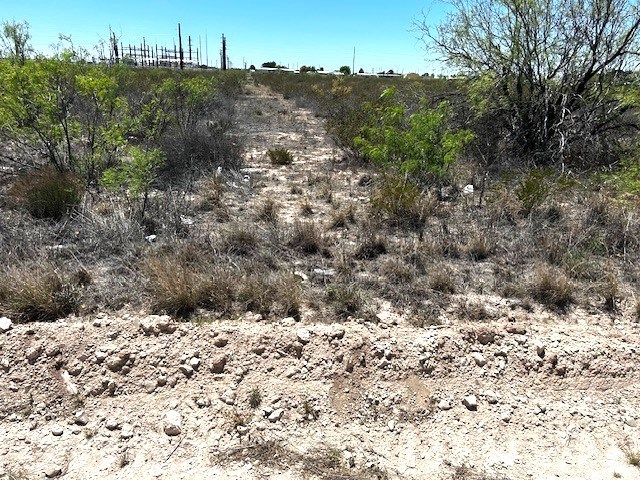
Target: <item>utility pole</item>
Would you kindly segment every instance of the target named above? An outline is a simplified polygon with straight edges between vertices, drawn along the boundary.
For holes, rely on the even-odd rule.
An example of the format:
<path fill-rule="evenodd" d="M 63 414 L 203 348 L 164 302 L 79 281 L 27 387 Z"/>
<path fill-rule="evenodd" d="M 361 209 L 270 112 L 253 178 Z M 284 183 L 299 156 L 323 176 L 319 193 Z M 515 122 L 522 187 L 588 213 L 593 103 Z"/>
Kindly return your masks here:
<path fill-rule="evenodd" d="M 201 59 L 202 57 L 202 49 L 201 36 L 199 35 L 198 39 L 199 43 L 198 54 L 198 65 L 199 67 L 202 61 Z"/>
<path fill-rule="evenodd" d="M 356 47 L 354 46 L 353 54 L 352 69 L 352 74 L 355 74 L 355 61 L 356 51 Z"/>
<path fill-rule="evenodd" d="M 184 61 L 182 44 L 181 29 L 180 22 L 178 25 L 179 49 L 179 50 L 180 70 L 184 69 Z"/>
<path fill-rule="evenodd" d="M 188 38 L 189 56 L 189 60 L 191 63 L 192 59 L 192 48 L 191 37 L 189 34 Z"/>
<path fill-rule="evenodd" d="M 226 43 L 226 39 L 223 33 L 222 38 L 222 43 L 221 62 L 221 66 L 222 70 L 227 70 L 227 62 Z"/>
<path fill-rule="evenodd" d="M 206 58 L 206 62 L 207 68 L 209 65 L 208 46 L 208 35 L 206 29 L 205 32 L 205 46 Z"/>

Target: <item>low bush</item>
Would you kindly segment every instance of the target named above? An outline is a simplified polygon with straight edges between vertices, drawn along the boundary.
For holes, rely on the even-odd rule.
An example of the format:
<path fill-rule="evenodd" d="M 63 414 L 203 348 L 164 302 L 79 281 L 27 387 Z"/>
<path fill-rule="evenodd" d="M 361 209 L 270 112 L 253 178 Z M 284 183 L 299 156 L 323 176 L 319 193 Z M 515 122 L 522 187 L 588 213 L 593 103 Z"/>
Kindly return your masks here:
<path fill-rule="evenodd" d="M 419 230 L 424 227 L 428 217 L 438 212 L 438 200 L 429 193 L 423 191 L 414 184 L 401 177 L 390 175 L 386 175 L 379 186 L 374 191 L 371 198 L 371 207 L 373 215 L 381 216 L 393 226 Z"/>
<path fill-rule="evenodd" d="M 293 163 L 293 156 L 289 150 L 282 148 L 276 148 L 267 150 L 267 155 L 270 160 L 271 164 L 276 165 L 289 165 Z"/>
<path fill-rule="evenodd" d="M 531 293 L 534 299 L 549 307 L 564 311 L 574 302 L 574 287 L 570 281 L 564 273 L 556 268 L 548 266 L 543 266 L 536 269 L 533 283 L 531 287 Z"/>
<path fill-rule="evenodd" d="M 74 282 L 63 277 L 51 266 L 41 267 L 27 267 L 13 268 L 4 273 L 0 279 L 0 307 L 16 320 L 21 322 L 42 321 L 53 321 L 78 311 L 80 303 L 79 291 Z"/>
<path fill-rule="evenodd" d="M 52 168 L 43 168 L 29 173 L 18 180 L 11 188 L 9 194 L 25 205 L 29 212 L 36 218 L 46 218 L 59 220 L 63 217 L 74 207 L 80 203 L 82 196 L 82 188 L 79 179 L 71 173 L 60 173 Z"/>
<path fill-rule="evenodd" d="M 345 319 L 350 316 L 355 316 L 359 314 L 363 308 L 365 303 L 361 293 L 356 285 L 350 284 L 336 284 L 328 287 L 326 291 L 326 297 L 334 312 L 339 317 Z"/>
<path fill-rule="evenodd" d="M 306 254 L 327 253 L 326 246 L 326 240 L 323 234 L 314 222 L 304 222 L 296 221 L 293 226 L 293 230 L 289 242 L 290 246 Z"/>

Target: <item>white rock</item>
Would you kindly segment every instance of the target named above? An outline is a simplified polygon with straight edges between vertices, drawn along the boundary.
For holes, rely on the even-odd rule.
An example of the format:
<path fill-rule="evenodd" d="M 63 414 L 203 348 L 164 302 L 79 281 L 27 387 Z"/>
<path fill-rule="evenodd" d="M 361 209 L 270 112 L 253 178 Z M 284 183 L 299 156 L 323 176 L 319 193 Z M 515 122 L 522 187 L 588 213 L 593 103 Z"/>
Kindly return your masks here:
<path fill-rule="evenodd" d="M 442 399 L 438 404 L 438 408 L 443 411 L 446 411 L 451 409 L 452 407 L 450 403 L 446 400 Z"/>
<path fill-rule="evenodd" d="M 146 379 L 144 383 L 144 388 L 146 392 L 146 393 L 151 394 L 155 391 L 158 385 L 158 381 L 154 379 Z"/>
<path fill-rule="evenodd" d="M 164 431 L 166 435 L 171 436 L 177 436 L 182 433 L 181 426 L 182 419 L 180 413 L 174 410 L 169 410 L 171 411 L 166 412 L 164 422 Z"/>
<path fill-rule="evenodd" d="M 464 187 L 463 186 L 462 193 L 464 195 L 470 195 L 474 193 L 474 186 L 471 184 L 469 184 Z"/>
<path fill-rule="evenodd" d="M 12 321 L 12 320 L 7 317 L 1 317 L 0 320 L 0 333 L 5 333 L 9 331 L 12 327 L 13 326 Z"/>
<path fill-rule="evenodd" d="M 477 399 L 475 395 L 469 395 L 463 399 L 463 404 L 468 410 L 472 410 L 473 411 L 477 409 Z"/>
<path fill-rule="evenodd" d="M 193 375 L 194 371 L 194 369 L 189 365 L 188 365 L 182 364 L 184 365 L 180 365 L 179 369 L 186 377 L 190 377 Z"/>
<path fill-rule="evenodd" d="M 235 405 L 236 395 L 232 390 L 227 390 L 221 395 L 220 400 L 221 398 L 222 402 L 228 405 Z"/>
<path fill-rule="evenodd" d="M 126 423 L 122 425 L 122 430 L 120 436 L 120 438 L 125 439 L 129 439 L 133 437 L 134 436 L 134 432 L 133 427 L 131 424 L 126 424 Z"/>
<path fill-rule="evenodd" d="M 473 359 L 477 366 L 482 367 L 484 367 L 487 363 L 487 362 L 486 358 L 482 354 L 478 352 L 475 352 L 471 354 L 471 355 Z"/>
<path fill-rule="evenodd" d="M 395 431 L 396 427 L 396 421 L 394 420 L 390 420 L 387 425 L 388 429 L 392 432 Z"/>
<path fill-rule="evenodd" d="M 275 410 L 268 416 L 268 420 L 273 423 L 279 421 L 282 417 L 284 413 L 284 409 L 280 408 Z"/>
<path fill-rule="evenodd" d="M 52 465 L 46 469 L 44 473 L 46 478 L 55 478 L 61 475 L 62 473 L 62 468 L 56 465 Z"/>
<path fill-rule="evenodd" d="M 301 328 L 296 331 L 296 333 L 298 341 L 304 345 L 308 344 L 310 342 L 311 336 L 311 332 L 307 329 L 305 328 Z"/>
<path fill-rule="evenodd" d="M 57 436 L 62 436 L 64 432 L 64 430 L 62 426 L 58 424 L 54 424 L 51 428 L 51 431 L 52 435 Z"/>
<path fill-rule="evenodd" d="M 190 360 L 189 364 L 193 369 L 194 370 L 198 370 L 199 366 L 200 366 L 201 362 L 200 358 L 196 357 L 192 357 Z"/>

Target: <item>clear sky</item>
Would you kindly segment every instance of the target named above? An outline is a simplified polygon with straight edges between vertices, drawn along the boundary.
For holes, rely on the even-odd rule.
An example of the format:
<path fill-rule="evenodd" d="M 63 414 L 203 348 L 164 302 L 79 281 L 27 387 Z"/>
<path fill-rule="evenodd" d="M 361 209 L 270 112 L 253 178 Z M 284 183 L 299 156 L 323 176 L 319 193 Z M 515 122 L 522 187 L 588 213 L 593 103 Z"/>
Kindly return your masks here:
<path fill-rule="evenodd" d="M 427 61 L 425 48 L 413 26 L 414 21 L 421 18 L 422 10 L 430 10 L 429 20 L 436 22 L 441 18 L 441 8 L 428 0 L 330 0 L 316 1 L 270 0 L 264 1 L 232 0 L 183 0 L 179 2 L 163 0 L 105 0 L 101 1 L 61 0 L 0 0 L 0 21 L 27 21 L 30 25 L 32 44 L 37 51 L 47 54 L 60 33 L 71 36 L 75 43 L 91 50 L 101 39 L 108 40 L 110 26 L 124 45 L 141 43 L 144 35 L 148 44 L 170 47 L 177 41 L 177 24 L 181 22 L 184 48 L 187 36 L 191 35 L 194 47 L 208 45 L 209 66 L 220 64 L 220 40 L 222 33 L 227 37 L 228 55 L 234 68 L 272 61 L 294 68 L 304 65 L 322 66 L 327 70 L 337 69 L 343 65 L 351 66 L 355 47 L 355 69 L 363 68 L 366 72 L 392 69 L 399 72 L 440 73 L 441 67 Z"/>

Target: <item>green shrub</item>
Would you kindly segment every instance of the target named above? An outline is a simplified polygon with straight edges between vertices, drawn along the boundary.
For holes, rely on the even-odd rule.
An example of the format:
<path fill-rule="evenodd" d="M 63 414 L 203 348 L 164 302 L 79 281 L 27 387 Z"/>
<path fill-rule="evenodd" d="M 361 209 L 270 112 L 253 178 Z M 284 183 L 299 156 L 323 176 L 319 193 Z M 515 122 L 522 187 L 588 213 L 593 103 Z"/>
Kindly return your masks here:
<path fill-rule="evenodd" d="M 273 165 L 289 165 L 293 163 L 293 156 L 289 150 L 282 148 L 276 148 L 267 150 L 267 155 Z"/>
<path fill-rule="evenodd" d="M 52 168 L 45 168 L 30 173 L 21 178 L 11 189 L 10 195 L 15 197 L 25 204 L 29 212 L 36 218 L 48 218 L 59 220 L 81 201 L 81 185 L 77 177 L 70 173 L 60 173 Z"/>
<path fill-rule="evenodd" d="M 385 169 L 391 169 L 408 178 L 419 183 L 441 186 L 450 182 L 448 176 L 450 167 L 454 164 L 462 153 L 466 144 L 474 137 L 469 130 L 454 131 L 450 125 L 452 116 L 450 107 L 445 101 L 432 110 L 423 106 L 416 113 L 408 114 L 406 107 L 396 99 L 396 90 L 392 88 L 384 91 L 378 101 L 364 106 L 369 116 L 366 126 L 362 128 L 360 136 L 354 140 L 354 145 L 364 157 Z"/>

